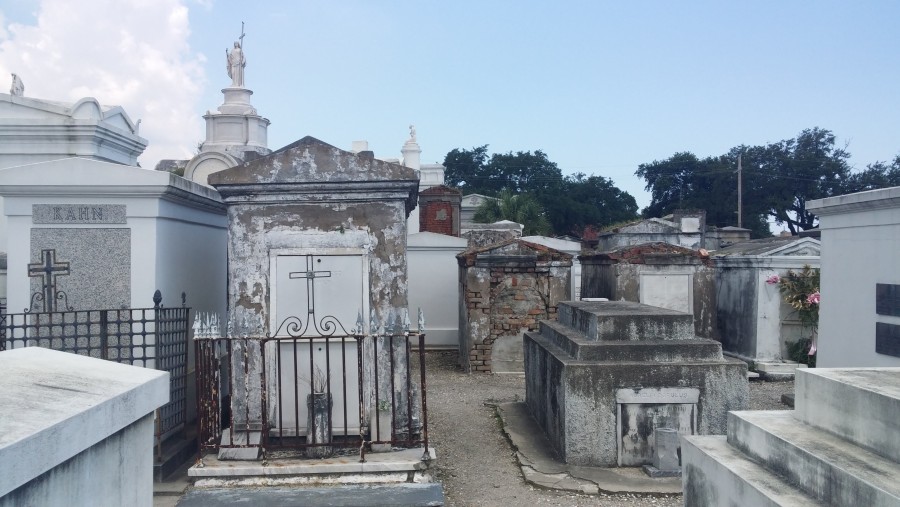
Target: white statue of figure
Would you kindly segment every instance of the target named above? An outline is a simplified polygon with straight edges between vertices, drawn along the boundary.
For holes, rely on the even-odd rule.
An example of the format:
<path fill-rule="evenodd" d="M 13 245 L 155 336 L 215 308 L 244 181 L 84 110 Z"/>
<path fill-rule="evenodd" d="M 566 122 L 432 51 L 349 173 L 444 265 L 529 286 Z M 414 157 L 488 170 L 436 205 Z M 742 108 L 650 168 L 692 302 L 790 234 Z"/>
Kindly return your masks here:
<path fill-rule="evenodd" d="M 246 65 L 246 59 L 241 48 L 241 43 L 235 40 L 234 47 L 231 51 L 226 49 L 227 65 L 227 71 L 228 75 L 232 80 L 232 87 L 238 87 L 242 88 L 244 85 L 244 68 Z"/>
<path fill-rule="evenodd" d="M 14 73 L 12 73 L 12 82 L 10 90 L 10 95 L 17 96 L 23 96 L 24 90 L 24 85 L 21 79 Z"/>
<path fill-rule="evenodd" d="M 416 131 L 415 126 L 411 124 L 410 126 L 409 124 L 410 137 L 410 141 L 415 142 L 416 142 Z"/>

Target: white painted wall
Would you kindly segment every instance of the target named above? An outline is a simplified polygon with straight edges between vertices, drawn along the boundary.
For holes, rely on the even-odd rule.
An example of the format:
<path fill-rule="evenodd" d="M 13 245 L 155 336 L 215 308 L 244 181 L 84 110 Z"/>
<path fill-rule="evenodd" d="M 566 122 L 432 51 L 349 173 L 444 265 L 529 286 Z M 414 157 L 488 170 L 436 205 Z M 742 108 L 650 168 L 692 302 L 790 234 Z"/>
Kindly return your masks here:
<path fill-rule="evenodd" d="M 29 347 L 0 352 L 0 369 L 4 374 L 4 389 L 0 391 L 0 405 L 4 414 L 0 419 L 0 467 L 0 507 L 31 505 L 122 505 L 150 507 L 153 503 L 153 411 L 169 400 L 168 373 L 36 347 Z"/>
<path fill-rule="evenodd" d="M 446 348 L 457 349 L 459 345 L 459 269 L 455 255 L 467 249 L 467 240 L 451 236 L 425 232 L 409 235 L 407 247 L 408 263 L 409 307 L 412 321 L 420 308 L 424 311 L 426 323 L 426 346 L 430 348 Z"/>
<path fill-rule="evenodd" d="M 841 196 L 808 202 L 807 209 L 820 216 L 821 244 L 821 300 L 817 367 L 900 367 L 900 358 L 875 353 L 875 323 L 880 322 L 900 325 L 900 318 L 875 314 L 875 299 L 876 283 L 900 284 L 900 262 L 897 257 L 900 250 L 900 187 L 884 189 Z"/>

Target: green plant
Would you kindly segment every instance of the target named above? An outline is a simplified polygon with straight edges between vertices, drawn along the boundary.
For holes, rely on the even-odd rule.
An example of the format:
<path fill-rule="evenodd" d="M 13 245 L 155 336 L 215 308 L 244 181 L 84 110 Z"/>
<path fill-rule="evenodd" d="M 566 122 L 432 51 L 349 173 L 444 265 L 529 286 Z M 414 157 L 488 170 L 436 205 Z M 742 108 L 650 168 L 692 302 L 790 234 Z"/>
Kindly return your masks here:
<path fill-rule="evenodd" d="M 798 272 L 791 270 L 783 277 L 773 276 L 768 278 L 766 283 L 777 283 L 783 300 L 793 308 L 804 330 L 809 329 L 811 334 L 796 341 L 787 343 L 789 359 L 815 367 L 816 339 L 819 317 L 819 305 L 821 297 L 819 290 L 820 284 L 820 270 L 806 265 Z"/>
<path fill-rule="evenodd" d="M 301 376 L 301 380 L 309 385 L 313 393 L 322 393 L 326 392 L 327 386 L 327 376 L 323 370 L 316 364 L 312 376 L 308 379 Z"/>

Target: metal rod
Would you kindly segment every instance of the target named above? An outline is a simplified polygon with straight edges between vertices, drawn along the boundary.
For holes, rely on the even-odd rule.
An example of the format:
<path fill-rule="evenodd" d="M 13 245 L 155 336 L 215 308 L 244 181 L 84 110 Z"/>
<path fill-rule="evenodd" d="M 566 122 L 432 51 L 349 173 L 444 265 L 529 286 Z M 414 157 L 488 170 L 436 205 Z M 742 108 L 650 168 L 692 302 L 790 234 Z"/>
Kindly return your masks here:
<path fill-rule="evenodd" d="M 427 461 L 430 460 L 430 456 L 428 444 L 428 429 L 427 406 L 426 385 L 425 362 L 424 352 L 425 346 L 425 334 L 419 334 L 419 348 L 418 352 L 420 365 L 420 382 L 421 388 L 423 429 L 424 451 L 423 460 Z"/>

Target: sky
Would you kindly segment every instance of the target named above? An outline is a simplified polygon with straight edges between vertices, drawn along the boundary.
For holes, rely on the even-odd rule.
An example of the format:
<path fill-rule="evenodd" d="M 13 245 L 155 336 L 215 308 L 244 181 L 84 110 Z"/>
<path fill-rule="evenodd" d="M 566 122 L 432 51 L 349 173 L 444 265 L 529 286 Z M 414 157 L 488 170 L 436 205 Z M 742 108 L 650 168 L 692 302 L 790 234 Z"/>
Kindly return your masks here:
<path fill-rule="evenodd" d="M 133 120 L 142 119 L 140 134 L 151 144 L 138 161 L 148 169 L 164 158 L 189 158 L 205 136 L 202 115 L 222 103 L 221 89 L 231 83 L 225 71 L 225 52 L 239 36 L 244 21 L 245 81 L 259 114 L 271 120 L 268 147 L 276 149 L 308 135 L 348 150 L 353 140 L 367 140 L 378 158 L 398 157 L 410 124 L 415 124 L 423 163 L 442 162 L 448 150 L 488 145 L 491 152 L 542 150 L 567 174 L 579 172 L 607 177 L 645 206 L 651 199 L 634 173 L 638 166 L 687 150 L 701 157 L 719 155 L 740 144 L 753 145 L 795 137 L 802 129 L 816 127 L 831 129 L 852 155 L 851 162 L 860 171 L 869 163 L 891 160 L 900 153 L 900 32 L 900 3 L 893 0 L 848 1 L 635 1 L 631 2 L 496 0 L 241 1 L 199 0 L 0 0 L 0 90 L 12 71 L 22 77 L 27 97 L 71 101 L 91 95 L 104 104 L 123 106 Z"/>

